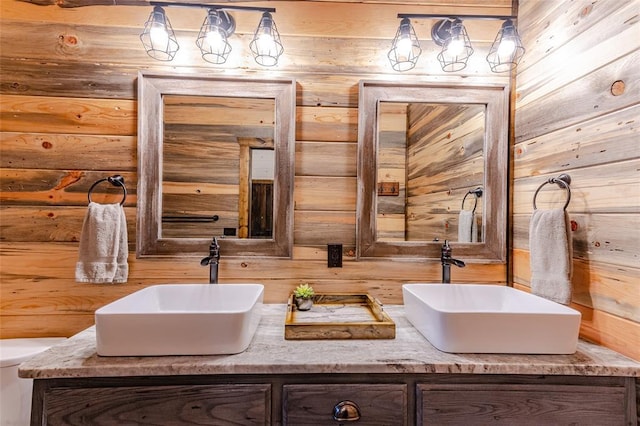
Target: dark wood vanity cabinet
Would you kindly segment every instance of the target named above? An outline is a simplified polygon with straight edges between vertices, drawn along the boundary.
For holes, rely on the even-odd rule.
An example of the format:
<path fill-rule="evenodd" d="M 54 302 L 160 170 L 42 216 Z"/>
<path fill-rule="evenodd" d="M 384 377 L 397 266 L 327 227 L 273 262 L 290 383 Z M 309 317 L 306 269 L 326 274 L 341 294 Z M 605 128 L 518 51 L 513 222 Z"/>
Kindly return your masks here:
<path fill-rule="evenodd" d="M 634 378 L 616 377 L 439 374 L 355 374 L 275 375 L 241 375 L 92 378 L 35 379 L 32 425 L 284 425 L 292 426 L 317 425 L 380 425 L 393 426 L 416 425 L 556 425 L 637 425 L 636 398 L 636 383 Z"/>

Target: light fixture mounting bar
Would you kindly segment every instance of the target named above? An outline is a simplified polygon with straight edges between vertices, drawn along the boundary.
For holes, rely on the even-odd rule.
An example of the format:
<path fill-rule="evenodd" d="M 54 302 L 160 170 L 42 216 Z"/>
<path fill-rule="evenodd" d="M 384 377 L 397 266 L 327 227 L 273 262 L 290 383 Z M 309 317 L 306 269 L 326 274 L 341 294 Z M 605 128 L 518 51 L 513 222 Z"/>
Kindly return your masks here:
<path fill-rule="evenodd" d="M 274 8 L 255 7 L 247 6 L 223 5 L 208 4 L 190 3 L 161 2 L 154 2 L 156 1 L 148 3 L 152 6 L 171 7 L 196 7 L 209 9 L 226 10 L 251 11 L 256 11 L 273 13 L 277 10 Z"/>
<path fill-rule="evenodd" d="M 450 15 L 442 14 L 398 14 L 396 18 L 415 18 L 438 19 L 453 19 L 468 20 L 466 19 L 475 20 L 499 20 L 516 19 L 517 17 L 513 15 L 497 15 L 499 16 L 491 15 L 464 15 L 448 14 Z"/>

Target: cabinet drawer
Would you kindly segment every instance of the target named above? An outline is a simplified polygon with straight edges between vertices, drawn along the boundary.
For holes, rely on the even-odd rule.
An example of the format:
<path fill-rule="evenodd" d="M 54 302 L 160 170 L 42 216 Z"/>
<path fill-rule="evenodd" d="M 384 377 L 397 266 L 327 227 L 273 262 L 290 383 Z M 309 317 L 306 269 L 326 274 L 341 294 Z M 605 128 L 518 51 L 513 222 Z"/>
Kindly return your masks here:
<path fill-rule="evenodd" d="M 299 426 L 308 425 L 323 425 L 340 424 L 333 417 L 334 407 L 342 401 L 352 401 L 358 406 L 360 414 L 360 420 L 354 423 L 360 426 L 365 425 L 390 425 L 399 426 L 407 424 L 407 386 L 403 384 L 341 384 L 317 385 L 284 385 L 283 390 L 283 421 L 285 425 Z"/>
<path fill-rule="evenodd" d="M 553 424 L 606 425 L 625 425 L 625 391 L 624 387 L 603 386 L 553 385 L 507 384 L 451 384 L 427 385 L 421 384 L 417 386 L 417 417 L 419 425 L 456 425 L 483 424 L 534 426 Z"/>
<path fill-rule="evenodd" d="M 235 425 L 270 425 L 271 386 L 267 384 L 233 384 L 231 385 L 195 385 L 131 387 L 61 388 L 51 388 L 44 394 L 44 423 L 51 425 L 108 425 L 131 424 L 180 425 L 190 424 Z"/>

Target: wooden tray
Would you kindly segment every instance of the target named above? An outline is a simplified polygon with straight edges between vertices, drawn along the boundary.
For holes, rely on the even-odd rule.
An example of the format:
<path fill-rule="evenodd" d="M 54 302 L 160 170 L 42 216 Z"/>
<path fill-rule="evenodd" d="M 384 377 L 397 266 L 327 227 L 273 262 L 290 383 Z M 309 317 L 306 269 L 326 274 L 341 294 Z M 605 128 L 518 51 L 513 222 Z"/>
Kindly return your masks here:
<path fill-rule="evenodd" d="M 289 297 L 285 322 L 285 339 L 292 340 L 340 339 L 395 339 L 395 322 L 384 312 L 380 303 L 368 294 L 352 294 L 328 293 L 328 294 L 315 294 L 313 307 L 308 311 L 300 311 L 296 309 L 293 293 Z"/>

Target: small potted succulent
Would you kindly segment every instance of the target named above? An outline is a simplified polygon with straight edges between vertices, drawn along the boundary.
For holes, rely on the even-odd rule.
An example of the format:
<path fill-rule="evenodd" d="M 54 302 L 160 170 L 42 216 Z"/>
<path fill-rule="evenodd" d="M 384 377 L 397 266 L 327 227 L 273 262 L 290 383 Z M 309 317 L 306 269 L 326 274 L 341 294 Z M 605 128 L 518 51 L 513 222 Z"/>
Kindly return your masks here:
<path fill-rule="evenodd" d="M 313 297 L 315 293 L 312 287 L 307 283 L 301 283 L 294 291 L 294 299 L 297 309 L 303 311 L 310 310 L 313 304 Z"/>

